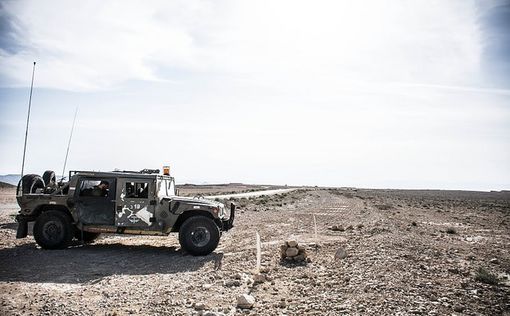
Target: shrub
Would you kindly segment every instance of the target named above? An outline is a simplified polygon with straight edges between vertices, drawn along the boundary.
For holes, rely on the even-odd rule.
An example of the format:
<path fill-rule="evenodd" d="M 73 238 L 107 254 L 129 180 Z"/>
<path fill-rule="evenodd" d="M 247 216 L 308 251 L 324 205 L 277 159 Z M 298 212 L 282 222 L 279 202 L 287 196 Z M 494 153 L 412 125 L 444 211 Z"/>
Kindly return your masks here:
<path fill-rule="evenodd" d="M 494 274 L 482 267 L 479 267 L 475 275 L 475 280 L 484 283 L 493 285 L 497 285 L 499 282 L 498 277 Z"/>
<path fill-rule="evenodd" d="M 375 205 L 376 208 L 380 210 L 389 210 L 393 207 L 390 205 L 386 204 L 383 204 L 379 205 Z"/>
<path fill-rule="evenodd" d="M 448 227 L 446 231 L 446 233 L 451 234 L 456 234 L 457 232 L 455 228 L 453 227 Z"/>

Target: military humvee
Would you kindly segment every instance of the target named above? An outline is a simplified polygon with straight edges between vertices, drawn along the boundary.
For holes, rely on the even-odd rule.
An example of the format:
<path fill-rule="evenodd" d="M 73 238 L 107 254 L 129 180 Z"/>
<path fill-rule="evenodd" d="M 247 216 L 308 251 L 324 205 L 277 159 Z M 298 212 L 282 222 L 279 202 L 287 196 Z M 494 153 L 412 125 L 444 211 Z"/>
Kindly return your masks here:
<path fill-rule="evenodd" d="M 24 175 L 17 186 L 17 199 L 20 209 L 16 219 L 18 223 L 17 238 L 25 238 L 28 232 L 28 222 L 34 221 L 33 234 L 37 243 L 44 249 L 59 249 L 66 248 L 73 238 L 86 242 L 92 241 L 103 233 L 153 235 L 166 236 L 172 232 L 178 232 L 180 245 L 184 250 L 193 255 L 205 255 L 210 253 L 217 247 L 222 232 L 232 229 L 236 205 L 232 204 L 228 215 L 223 204 L 201 198 L 191 198 L 181 197 L 176 194 L 174 178 L 167 174 L 159 174 L 159 170 L 145 169 L 139 172 L 127 171 L 99 172 L 89 171 L 71 171 L 67 182 L 57 182 L 54 171 L 46 171 L 42 177 L 34 174 Z"/>

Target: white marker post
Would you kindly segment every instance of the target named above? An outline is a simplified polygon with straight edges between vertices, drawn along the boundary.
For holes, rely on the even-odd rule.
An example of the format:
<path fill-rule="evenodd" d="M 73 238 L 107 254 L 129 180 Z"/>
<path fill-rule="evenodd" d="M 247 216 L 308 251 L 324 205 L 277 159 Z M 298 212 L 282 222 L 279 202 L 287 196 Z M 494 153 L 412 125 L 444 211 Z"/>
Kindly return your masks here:
<path fill-rule="evenodd" d="M 314 236 L 316 245 L 318 245 L 318 240 L 317 225 L 316 218 L 315 214 L 313 214 L 314 228 Z"/>
<path fill-rule="evenodd" d="M 261 245 L 260 236 L 258 232 L 256 232 L 256 252 L 257 250 L 256 257 L 256 272 L 257 274 L 260 273 L 261 263 Z"/>

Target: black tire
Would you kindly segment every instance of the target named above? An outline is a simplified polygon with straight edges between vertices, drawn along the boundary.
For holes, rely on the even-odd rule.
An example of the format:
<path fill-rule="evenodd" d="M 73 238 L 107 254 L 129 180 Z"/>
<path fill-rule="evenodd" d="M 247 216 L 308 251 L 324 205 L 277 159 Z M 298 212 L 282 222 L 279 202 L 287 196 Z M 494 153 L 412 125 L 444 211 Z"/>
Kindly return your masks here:
<path fill-rule="evenodd" d="M 100 233 L 98 233 L 83 231 L 83 232 L 77 228 L 75 228 L 75 232 L 74 236 L 77 240 L 82 241 L 86 243 L 88 243 L 92 242 L 97 239 L 100 235 Z M 83 234 L 83 241 L 82 238 L 82 232 Z"/>
<path fill-rule="evenodd" d="M 52 186 L 56 184 L 56 177 L 55 172 L 51 170 L 46 170 L 48 171 L 45 171 L 42 177 L 46 186 Z"/>
<path fill-rule="evenodd" d="M 34 174 L 28 174 L 23 176 L 20 180 L 18 184 L 17 191 L 18 193 L 27 194 L 35 193 L 37 189 L 44 189 L 45 185 L 45 183 L 43 179 L 38 175 Z M 21 188 L 21 193 L 20 191 Z"/>
<path fill-rule="evenodd" d="M 217 248 L 220 238 L 220 232 L 218 227 L 212 219 L 204 216 L 192 216 L 184 221 L 179 230 L 179 241 L 182 248 L 187 252 L 195 256 L 200 256 L 209 254 Z"/>
<path fill-rule="evenodd" d="M 72 239 L 74 230 L 72 226 L 71 221 L 68 215 L 62 212 L 56 211 L 45 211 L 36 219 L 33 230 L 33 234 L 36 241 L 43 249 L 62 249 L 66 248 Z"/>

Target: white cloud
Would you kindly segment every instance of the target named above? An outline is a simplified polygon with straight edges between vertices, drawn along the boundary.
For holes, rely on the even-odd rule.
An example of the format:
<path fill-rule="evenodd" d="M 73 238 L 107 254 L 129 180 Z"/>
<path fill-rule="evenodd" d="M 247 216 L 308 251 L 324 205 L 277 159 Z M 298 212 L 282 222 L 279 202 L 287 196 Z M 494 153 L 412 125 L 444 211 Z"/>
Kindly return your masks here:
<path fill-rule="evenodd" d="M 54 127 L 55 112 L 62 118 L 71 117 L 73 111 L 61 105 L 81 105 L 69 167 L 109 170 L 114 168 L 135 169 L 171 163 L 182 182 L 188 179 L 207 181 L 406 187 L 462 188 L 509 188 L 509 127 L 508 90 L 486 88 L 480 78 L 482 37 L 477 22 L 477 12 L 473 3 L 464 1 L 318 1 L 312 2 L 290 1 L 124 1 L 53 2 L 21 1 L 6 3 L 6 9 L 23 23 L 19 40 L 27 45 L 15 55 L 0 50 L 1 82 L 8 86 L 28 86 L 32 60 L 37 60 L 36 87 L 47 87 L 52 92 L 42 96 L 36 93 L 28 169 L 34 172 L 48 168 L 58 169 L 68 137 L 56 137 Z M 6 110 L 0 120 L 0 151 L 21 151 L 24 109 L 9 116 Z M 19 160 L 17 155 L 2 157 L 5 173 L 16 169 Z M 26 102 L 24 93 L 5 106 L 12 109 Z"/>
<path fill-rule="evenodd" d="M 24 24 L 19 41 L 25 43 L 27 48 L 18 54 L 10 55 L 2 52 L 0 61 L 10 84 L 24 84 L 31 60 L 38 60 L 38 85 L 59 89 L 82 90 L 106 89 L 128 80 L 179 80 L 171 71 L 209 73 L 220 73 L 242 77 L 265 85 L 284 84 L 304 86 L 334 85 L 355 80 L 370 81 L 394 80 L 399 81 L 463 84 L 475 82 L 479 64 L 480 47 L 474 6 L 464 2 L 426 1 L 417 2 L 397 1 L 352 2 L 248 1 L 217 2 L 197 1 L 150 1 L 92 1 L 78 4 L 67 1 L 21 1 L 6 4 L 6 9 Z"/>

